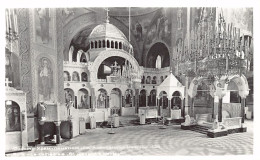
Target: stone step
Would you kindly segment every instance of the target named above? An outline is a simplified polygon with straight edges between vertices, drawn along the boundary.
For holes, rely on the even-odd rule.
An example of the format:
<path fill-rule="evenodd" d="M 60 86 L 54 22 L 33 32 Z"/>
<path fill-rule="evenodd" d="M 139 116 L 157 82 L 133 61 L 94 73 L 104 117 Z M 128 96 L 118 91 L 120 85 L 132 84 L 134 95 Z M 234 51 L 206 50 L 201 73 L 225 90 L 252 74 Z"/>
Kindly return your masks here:
<path fill-rule="evenodd" d="M 197 125 L 196 125 L 192 127 L 191 128 L 190 130 L 204 134 L 207 134 L 207 132 L 209 128 L 209 127 Z"/>

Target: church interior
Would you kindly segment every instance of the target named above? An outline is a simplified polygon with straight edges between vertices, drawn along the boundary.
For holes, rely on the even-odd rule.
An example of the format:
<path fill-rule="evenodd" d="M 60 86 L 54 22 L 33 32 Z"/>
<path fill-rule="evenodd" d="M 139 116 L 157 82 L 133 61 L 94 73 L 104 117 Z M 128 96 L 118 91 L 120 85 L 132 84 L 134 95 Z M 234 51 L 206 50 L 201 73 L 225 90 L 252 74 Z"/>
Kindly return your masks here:
<path fill-rule="evenodd" d="M 18 153 L 29 153 L 37 146 L 61 146 L 81 138 L 96 135 L 94 145 L 98 143 L 100 134 L 105 133 L 108 140 L 110 134 L 119 134 L 125 132 L 124 128 L 131 133 L 131 127 L 137 132 L 144 132 L 143 126 L 149 127 L 151 134 L 156 130 L 160 133 L 169 132 L 169 127 L 174 126 L 178 132 L 200 134 L 205 135 L 205 139 L 215 139 L 236 136 L 236 132 L 244 136 L 251 136 L 251 131 L 246 124 L 253 121 L 254 116 L 253 57 L 253 8 L 183 7 L 174 8 L 130 7 L 93 8 L 10 8 L 5 10 L 6 35 L 5 58 L 5 120 L 6 154 Z"/>

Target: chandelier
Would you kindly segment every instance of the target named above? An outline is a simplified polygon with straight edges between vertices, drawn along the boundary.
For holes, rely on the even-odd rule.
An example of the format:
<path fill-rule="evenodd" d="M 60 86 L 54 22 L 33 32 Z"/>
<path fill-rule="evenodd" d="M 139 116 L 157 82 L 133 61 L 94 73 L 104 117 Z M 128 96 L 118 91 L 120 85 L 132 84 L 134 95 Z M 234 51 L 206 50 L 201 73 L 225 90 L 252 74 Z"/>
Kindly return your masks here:
<path fill-rule="evenodd" d="M 220 14 L 216 26 L 214 20 L 212 10 L 207 19 L 205 18 L 201 18 L 197 28 L 193 29 L 190 34 L 190 38 L 185 38 L 184 42 L 178 44 L 177 48 L 175 49 L 177 65 L 177 69 L 178 75 L 184 75 L 190 77 L 208 77 L 208 79 L 214 81 L 215 79 L 219 79 L 224 76 L 227 77 L 231 75 L 241 75 L 246 73 L 249 69 L 249 64 L 252 59 L 253 47 L 253 40 L 249 38 L 244 38 L 245 36 L 240 34 L 240 29 L 235 27 L 231 24 L 226 24 L 224 17 Z"/>
<path fill-rule="evenodd" d="M 6 44 L 5 49 L 6 47 L 6 53 L 11 54 L 13 51 L 13 43 L 14 45 L 15 41 L 17 41 L 19 37 L 18 37 L 17 20 L 17 15 L 15 14 L 15 10 L 13 9 L 6 9 L 6 16 L 5 14 L 6 20 Z"/>

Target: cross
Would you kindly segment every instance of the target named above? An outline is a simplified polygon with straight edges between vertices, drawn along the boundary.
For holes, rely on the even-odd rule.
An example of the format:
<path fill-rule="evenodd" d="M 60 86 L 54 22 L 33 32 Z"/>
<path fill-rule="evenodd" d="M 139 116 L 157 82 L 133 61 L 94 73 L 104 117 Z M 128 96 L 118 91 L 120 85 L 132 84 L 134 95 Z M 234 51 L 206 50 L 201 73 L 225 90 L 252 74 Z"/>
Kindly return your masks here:
<path fill-rule="evenodd" d="M 109 23 L 109 17 L 108 12 L 111 11 L 107 8 L 105 8 L 105 9 L 107 13 L 106 18 L 106 22 Z"/>
<path fill-rule="evenodd" d="M 12 84 L 12 81 L 9 81 L 8 77 L 7 79 L 6 77 L 5 82 L 6 87 L 10 87 L 9 84 Z"/>

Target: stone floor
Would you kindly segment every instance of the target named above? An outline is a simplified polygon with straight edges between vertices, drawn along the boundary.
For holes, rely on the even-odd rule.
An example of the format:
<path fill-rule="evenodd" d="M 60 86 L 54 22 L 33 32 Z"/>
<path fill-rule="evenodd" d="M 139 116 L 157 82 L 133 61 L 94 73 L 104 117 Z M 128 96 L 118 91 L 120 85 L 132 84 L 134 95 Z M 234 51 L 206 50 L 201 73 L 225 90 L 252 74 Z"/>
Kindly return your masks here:
<path fill-rule="evenodd" d="M 228 135 L 228 136 L 216 138 L 208 138 L 206 135 L 192 131 L 180 129 L 180 125 L 173 125 L 169 126 L 165 129 L 160 129 L 160 125 L 153 124 L 149 125 L 130 126 L 117 128 L 114 128 L 115 134 L 107 134 L 111 130 L 108 128 L 99 128 L 92 130 L 86 130 L 86 134 L 78 136 L 71 140 L 56 146 L 39 146 L 33 147 L 31 151 L 8 154 L 5 156 L 31 156 L 54 155 L 100 155 L 104 156 L 133 155 L 143 155 L 147 156 L 154 155 L 174 155 L 189 156 L 198 155 L 202 156 L 207 155 L 249 155 L 253 154 L 253 121 L 247 121 L 245 123 L 248 128 L 248 132 L 244 133 L 237 133 Z"/>

